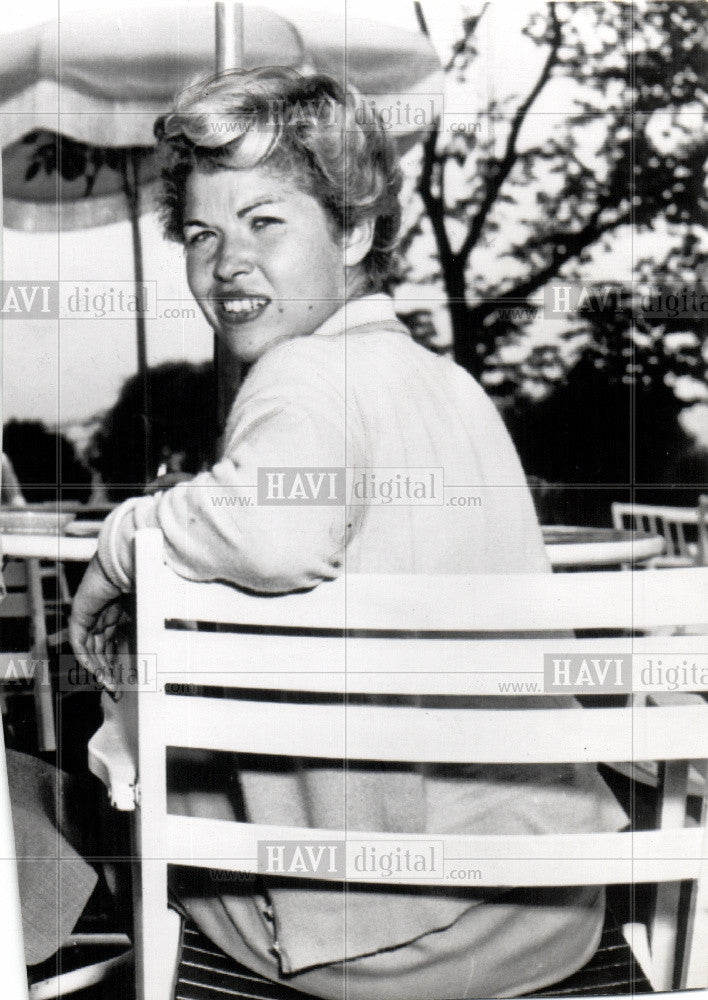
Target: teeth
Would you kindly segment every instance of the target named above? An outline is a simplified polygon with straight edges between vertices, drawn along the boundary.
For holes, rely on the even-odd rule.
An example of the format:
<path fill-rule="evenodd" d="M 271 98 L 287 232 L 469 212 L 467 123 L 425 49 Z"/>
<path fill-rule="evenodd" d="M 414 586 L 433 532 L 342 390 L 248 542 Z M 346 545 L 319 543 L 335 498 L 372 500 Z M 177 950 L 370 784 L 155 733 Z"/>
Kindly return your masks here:
<path fill-rule="evenodd" d="M 268 300 L 264 298 L 239 298 L 230 300 L 222 300 L 221 305 L 226 312 L 234 314 L 243 314 L 255 311 L 261 308 L 267 304 Z"/>

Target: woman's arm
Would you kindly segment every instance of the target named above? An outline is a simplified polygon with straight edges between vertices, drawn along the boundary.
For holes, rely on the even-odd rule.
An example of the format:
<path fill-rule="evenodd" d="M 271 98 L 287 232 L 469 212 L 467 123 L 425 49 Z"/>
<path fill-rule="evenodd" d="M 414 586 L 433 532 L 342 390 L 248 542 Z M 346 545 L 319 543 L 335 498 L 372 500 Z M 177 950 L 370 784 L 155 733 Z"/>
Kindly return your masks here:
<path fill-rule="evenodd" d="M 74 599 L 69 634 L 74 652 L 91 668 L 110 678 L 110 642 L 123 613 L 120 598 L 134 587 L 134 535 L 140 527 L 159 527 L 165 536 L 165 559 L 178 574 L 193 580 L 222 580 L 263 592 L 281 592 L 312 587 L 339 574 L 347 534 L 347 506 L 300 504 L 281 506 L 260 503 L 257 490 L 258 468 L 292 468 L 298 456 L 302 456 L 300 468 L 343 467 L 345 439 L 339 422 L 316 420 L 296 407 L 271 412 L 241 433 L 230 453 L 209 471 L 156 495 L 128 500 L 111 514 L 100 532 L 97 556 L 91 562 Z"/>
<path fill-rule="evenodd" d="M 363 508 L 337 504 L 295 503 L 282 506 L 259 502 L 257 487 L 259 469 L 322 470 L 368 465 L 356 412 L 345 405 L 343 352 L 309 338 L 310 343 L 287 343 L 260 360 L 243 386 L 230 417 L 224 456 L 212 469 L 156 495 L 127 500 L 108 517 L 99 536 L 97 559 L 92 563 L 76 595 L 70 628 L 75 653 L 95 657 L 100 668 L 105 670 L 105 652 L 120 617 L 118 595 L 134 588 L 134 533 L 141 527 L 160 527 L 165 537 L 165 560 L 179 574 L 191 580 L 222 580 L 258 591 L 276 593 L 312 587 L 339 574 L 346 542 L 356 533 Z"/>
<path fill-rule="evenodd" d="M 309 587 L 339 574 L 346 536 L 346 506 L 296 503 L 281 505 L 262 503 L 257 488 L 259 469 L 322 469 L 343 468 L 346 460 L 345 420 L 317 418 L 297 405 L 262 414 L 242 429 L 228 454 L 213 469 L 155 496 L 128 501 L 109 516 L 99 539 L 99 556 L 109 578 L 125 591 L 131 589 L 134 575 L 133 537 L 140 527 L 159 527 L 164 532 L 166 560 L 181 576 L 197 580 L 221 579 L 264 592 L 279 592 Z"/>

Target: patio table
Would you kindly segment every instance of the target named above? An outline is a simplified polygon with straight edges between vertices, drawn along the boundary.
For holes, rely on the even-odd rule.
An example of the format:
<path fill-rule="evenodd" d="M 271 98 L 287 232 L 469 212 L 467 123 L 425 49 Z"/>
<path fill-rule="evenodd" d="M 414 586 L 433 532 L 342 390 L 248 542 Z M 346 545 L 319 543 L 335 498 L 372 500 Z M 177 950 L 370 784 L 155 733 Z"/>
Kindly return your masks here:
<path fill-rule="evenodd" d="M 80 537 L 54 533 L 42 534 L 38 533 L 26 534 L 1 532 L 1 551 L 4 556 L 15 558 L 35 558 L 54 561 L 89 562 L 97 549 L 97 535 Z"/>
<path fill-rule="evenodd" d="M 559 569 L 586 566 L 608 566 L 640 562 L 663 552 L 665 542 L 660 536 L 647 533 L 575 526 L 543 526 L 543 536 L 552 566 Z M 3 554 L 15 558 L 36 558 L 61 561 L 88 562 L 96 552 L 98 524 L 94 527 L 85 522 L 73 522 L 64 533 L 1 533 Z M 78 536 L 70 533 L 78 524 L 88 533 Z"/>
<path fill-rule="evenodd" d="M 567 569 L 583 567 L 607 567 L 641 562 L 662 553 L 665 547 L 665 540 L 659 535 L 646 532 L 577 526 L 543 526 L 542 532 L 551 563 L 554 569 Z"/>

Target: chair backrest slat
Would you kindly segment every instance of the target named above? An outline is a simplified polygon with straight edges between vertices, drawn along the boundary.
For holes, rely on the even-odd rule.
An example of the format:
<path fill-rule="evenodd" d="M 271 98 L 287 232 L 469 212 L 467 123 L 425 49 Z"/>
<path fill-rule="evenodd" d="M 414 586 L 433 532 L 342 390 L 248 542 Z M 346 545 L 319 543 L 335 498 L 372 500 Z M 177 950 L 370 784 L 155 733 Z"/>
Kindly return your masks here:
<path fill-rule="evenodd" d="M 217 583 L 205 588 L 160 570 L 154 586 L 162 589 L 159 605 L 166 618 L 258 626 L 342 630 L 489 631 L 493 632 L 634 627 L 644 629 L 671 626 L 678 620 L 703 625 L 708 617 L 708 575 L 701 569 L 677 569 L 667 581 L 664 574 L 636 573 L 523 574 L 490 576 L 377 576 L 351 574 L 307 592 L 270 597 L 254 596 Z"/>
<path fill-rule="evenodd" d="M 674 525 L 678 550 L 679 554 L 685 556 L 689 555 L 688 543 L 686 538 L 683 524 L 677 521 Z"/>
<path fill-rule="evenodd" d="M 439 863 L 439 873 L 427 870 L 420 882 L 451 885 L 450 870 L 456 870 L 455 883 L 479 886 L 528 886 L 573 884 L 581 869 L 583 884 L 605 884 L 695 878 L 701 869 L 702 831 L 693 827 L 680 830 L 569 834 L 491 835 L 476 836 L 407 834 L 404 840 L 413 852 L 419 844 L 421 852 L 435 843 L 434 861 Z M 380 852 L 401 842 L 401 835 L 366 831 L 311 829 L 234 822 L 168 815 L 163 833 L 173 863 L 256 873 L 265 859 L 264 843 L 288 844 L 335 845 L 336 870 L 330 870 L 328 851 L 322 854 L 322 863 L 310 870 L 301 869 L 297 874 L 305 878 L 340 880 L 344 871 L 338 845 L 347 845 L 349 881 L 381 881 L 374 869 L 369 872 L 351 863 L 360 843 L 376 844 Z M 393 884 L 410 884 L 416 877 L 392 871 L 386 880 Z M 284 852 L 283 864 L 286 869 L 288 854 Z M 270 855 L 276 864 L 278 855 Z"/>
<path fill-rule="evenodd" d="M 635 690 L 665 690 L 665 677 L 658 665 L 694 663 L 702 641 L 692 635 L 571 638 L 565 636 L 503 639 L 459 633 L 455 638 L 377 637 L 347 636 L 346 640 L 331 636 L 232 633 L 165 630 L 160 647 L 159 663 L 155 661 L 161 683 L 248 688 L 277 688 L 289 690 L 395 693 L 526 696 L 568 692 L 583 693 L 583 685 L 574 683 L 583 660 L 590 666 L 584 685 L 591 694 L 603 676 L 606 693 L 625 693 L 632 659 Z M 676 672 L 676 688 L 700 691 L 708 689 L 708 659 L 703 670 Z M 565 660 L 575 658 L 576 667 L 565 677 Z M 544 660 L 548 657 L 548 678 L 544 674 Z M 704 656 L 708 656 L 708 644 L 703 643 Z"/>
<path fill-rule="evenodd" d="M 598 708 L 580 712 L 564 708 L 531 710 L 523 715 L 523 737 L 519 736 L 520 716 L 515 709 L 439 708 L 332 703 L 305 704 L 172 696 L 165 701 L 162 720 L 166 742 L 172 745 L 193 745 L 204 749 L 316 758 L 454 763 L 546 763 L 708 758 L 708 705 L 637 708 Z"/>

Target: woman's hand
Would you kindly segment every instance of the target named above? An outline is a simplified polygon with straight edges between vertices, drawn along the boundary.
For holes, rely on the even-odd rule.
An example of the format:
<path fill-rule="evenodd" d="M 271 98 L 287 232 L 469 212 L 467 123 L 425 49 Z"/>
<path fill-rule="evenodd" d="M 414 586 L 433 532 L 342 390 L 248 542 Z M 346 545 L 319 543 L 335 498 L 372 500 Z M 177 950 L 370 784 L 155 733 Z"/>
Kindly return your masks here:
<path fill-rule="evenodd" d="M 118 628 L 126 619 L 122 603 L 123 592 L 110 581 L 103 570 L 96 556 L 89 564 L 72 603 L 72 610 L 68 628 L 72 649 L 79 663 L 98 677 L 108 690 L 116 690 L 112 681 L 113 672 L 111 662 L 114 637 Z"/>

